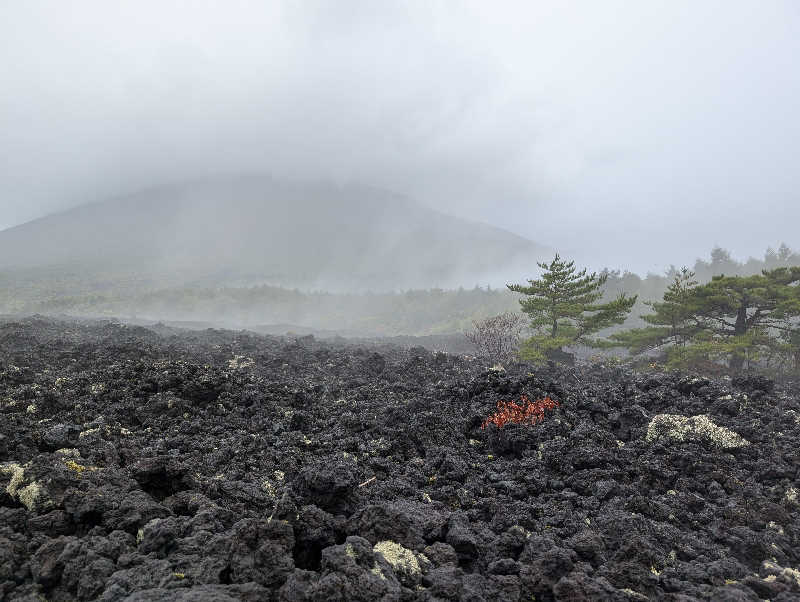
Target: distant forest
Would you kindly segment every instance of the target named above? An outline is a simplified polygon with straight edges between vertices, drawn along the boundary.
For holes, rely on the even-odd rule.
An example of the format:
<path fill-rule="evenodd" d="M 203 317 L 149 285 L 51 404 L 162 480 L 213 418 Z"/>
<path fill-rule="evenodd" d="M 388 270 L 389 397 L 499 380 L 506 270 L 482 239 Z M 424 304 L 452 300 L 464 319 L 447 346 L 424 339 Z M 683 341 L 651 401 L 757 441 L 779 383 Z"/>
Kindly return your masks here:
<path fill-rule="evenodd" d="M 687 266 L 695 273 L 695 280 L 702 284 L 710 281 L 713 276 L 721 275 L 732 276 L 745 276 L 759 274 L 764 270 L 770 270 L 781 267 L 800 266 L 800 252 L 795 251 L 783 242 L 776 251 L 772 246 L 766 250 L 763 259 L 751 258 L 744 262 L 740 262 L 733 259 L 730 252 L 720 247 L 713 248 L 708 260 L 698 258 L 692 266 Z M 630 295 L 637 294 L 640 298 L 623 328 L 639 325 L 644 322 L 640 318 L 641 314 L 651 313 L 644 303 L 648 301 L 660 300 L 670 284 L 683 266 L 672 265 L 664 274 L 649 274 L 643 278 L 636 274 L 618 270 L 604 270 L 609 273 L 606 288 L 606 298 L 613 298 L 622 291 Z"/>
<path fill-rule="evenodd" d="M 2 273 L 0 277 L 0 312 L 11 314 L 40 314 L 149 320 L 210 322 L 225 327 L 251 327 L 276 324 L 330 331 L 343 335 L 376 336 L 445 334 L 465 331 L 471 327 L 472 321 L 505 312 L 519 310 L 519 295 L 508 290 L 478 287 L 449 290 L 434 289 L 387 293 L 339 294 L 302 291 L 270 286 L 231 288 L 190 287 L 149 289 L 134 281 L 115 280 L 112 275 L 102 281 L 82 281 L 78 277 L 62 273 L 27 278 L 22 273 Z M 698 259 L 692 267 L 699 282 L 707 282 L 715 275 L 749 275 L 784 266 L 800 266 L 800 254 L 782 243 L 777 250 L 769 248 L 762 259 L 751 258 L 744 262 L 735 261 L 728 251 L 718 247 L 713 249 L 708 260 Z M 641 325 L 641 314 L 649 313 L 644 301 L 660 299 L 680 267 L 673 266 L 663 274 L 649 274 L 643 277 L 627 271 L 607 270 L 606 296 L 610 299 L 623 292 L 640 297 L 623 328 Z"/>

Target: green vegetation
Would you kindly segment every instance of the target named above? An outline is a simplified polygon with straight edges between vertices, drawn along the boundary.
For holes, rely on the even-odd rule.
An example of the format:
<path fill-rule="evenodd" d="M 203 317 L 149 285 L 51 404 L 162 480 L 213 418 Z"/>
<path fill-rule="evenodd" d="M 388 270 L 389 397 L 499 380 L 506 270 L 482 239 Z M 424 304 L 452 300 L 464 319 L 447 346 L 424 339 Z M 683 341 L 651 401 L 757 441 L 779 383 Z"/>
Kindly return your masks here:
<path fill-rule="evenodd" d="M 519 301 L 523 312 L 531 317 L 530 325 L 533 335 L 523 343 L 520 353 L 522 359 L 539 362 L 549 358 L 556 359 L 564 355 L 564 347 L 578 345 L 594 347 L 601 344 L 592 338 L 598 332 L 613 325 L 621 325 L 637 300 L 636 296 L 630 297 L 623 291 L 615 299 L 605 303 L 597 303 L 604 295 L 602 288 L 608 279 L 608 274 L 588 274 L 586 269 L 578 271 L 573 261 L 566 262 L 557 254 L 549 264 L 538 263 L 543 272 L 539 279 L 529 281 L 529 285 L 508 285 L 508 289 L 527 296 Z"/>
<path fill-rule="evenodd" d="M 642 328 L 636 328 L 612 334 L 610 338 L 618 345 L 628 348 L 633 354 L 638 354 L 662 347 L 668 347 L 668 355 L 671 366 L 683 363 L 686 358 L 686 347 L 699 331 L 697 324 L 691 320 L 691 312 L 689 308 L 689 297 L 698 283 L 694 278 L 695 274 L 684 267 L 681 271 L 673 275 L 673 280 L 664 294 L 662 302 L 648 301 L 643 304 L 651 309 L 652 313 L 640 317 L 650 326 Z"/>
<path fill-rule="evenodd" d="M 661 349 L 669 367 L 699 368 L 725 364 L 732 373 L 754 366 L 784 368 L 792 362 L 797 369 L 800 334 L 800 267 L 780 267 L 750 276 L 714 276 L 710 282 L 699 285 L 692 279 L 694 274 L 684 267 L 665 293 L 662 302 L 649 304 L 654 312 L 642 317 L 650 326 L 612 334 L 611 339 L 637 354 Z"/>
<path fill-rule="evenodd" d="M 584 354 L 581 343 L 617 345 L 613 352 L 621 355 L 628 348 L 636 361 L 704 371 L 755 369 L 800 374 L 800 315 L 797 310 L 800 283 L 795 278 L 800 261 L 800 255 L 785 245 L 767 250 L 762 259 L 734 260 L 725 249 L 713 248 L 708 259 L 698 259 L 690 269 L 670 268 L 665 274 L 640 276 L 629 272 L 602 270 L 591 284 L 601 285 L 590 290 L 589 276 L 576 269 L 571 274 L 575 296 L 603 294 L 592 301 L 576 299 L 557 305 L 556 331 L 553 337 L 553 314 L 540 307 L 538 336 L 543 337 L 543 346 Z M 282 333 L 303 326 L 357 336 L 438 335 L 465 332 L 481 324 L 496 325 L 489 317 L 520 310 L 519 291 L 481 287 L 453 290 L 414 290 L 386 293 L 335 294 L 262 285 L 213 287 L 206 280 L 191 286 L 173 287 L 168 274 L 156 279 L 121 270 L 117 273 L 85 272 L 72 265 L 57 268 L 0 271 L 0 313 L 64 315 L 162 321 L 189 321 L 237 328 L 282 325 L 265 331 Z M 575 314 L 582 307 L 612 305 L 622 294 L 633 307 L 621 324 L 616 320 L 596 331 L 603 313 L 595 310 Z M 503 343 L 513 346 L 516 329 L 509 329 Z M 527 346 L 529 358 L 542 348 Z M 745 317 L 737 324 L 740 310 Z M 529 301 L 538 295 L 523 295 Z M 612 361 L 607 352 L 602 361 Z M 582 286 L 574 283 L 587 278 Z M 541 269 L 547 273 L 550 263 Z"/>

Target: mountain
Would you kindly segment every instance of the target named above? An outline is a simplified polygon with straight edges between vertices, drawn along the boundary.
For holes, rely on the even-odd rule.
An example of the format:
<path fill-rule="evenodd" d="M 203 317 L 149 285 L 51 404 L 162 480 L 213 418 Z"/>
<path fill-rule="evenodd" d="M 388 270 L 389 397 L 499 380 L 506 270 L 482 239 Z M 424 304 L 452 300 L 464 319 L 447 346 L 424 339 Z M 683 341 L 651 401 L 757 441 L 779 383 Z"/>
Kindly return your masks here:
<path fill-rule="evenodd" d="M 41 218 L 0 232 L 0 270 L 35 271 L 45 274 L 80 274 L 81 279 L 131 280 L 163 285 L 237 286 L 267 284 L 339 291 L 354 291 L 459 286 L 496 281 L 499 273 L 531 274 L 536 262 L 550 252 L 546 247 L 501 229 L 439 213 L 394 193 L 358 186 L 338 186 L 327 183 L 280 182 L 264 177 L 237 177 L 171 185 L 97 203 L 88 204 Z"/>

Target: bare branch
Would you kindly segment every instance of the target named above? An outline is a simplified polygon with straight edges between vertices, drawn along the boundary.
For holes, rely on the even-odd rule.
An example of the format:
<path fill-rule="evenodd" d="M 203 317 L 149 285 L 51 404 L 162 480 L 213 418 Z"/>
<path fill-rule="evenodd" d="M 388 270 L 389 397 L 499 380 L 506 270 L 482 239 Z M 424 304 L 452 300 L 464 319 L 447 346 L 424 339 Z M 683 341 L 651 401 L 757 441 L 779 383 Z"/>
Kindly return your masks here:
<path fill-rule="evenodd" d="M 496 316 L 473 322 L 474 330 L 465 333 L 466 338 L 475 348 L 478 356 L 491 361 L 507 361 L 518 348 L 520 336 L 525 324 L 525 318 L 519 314 L 507 312 Z"/>

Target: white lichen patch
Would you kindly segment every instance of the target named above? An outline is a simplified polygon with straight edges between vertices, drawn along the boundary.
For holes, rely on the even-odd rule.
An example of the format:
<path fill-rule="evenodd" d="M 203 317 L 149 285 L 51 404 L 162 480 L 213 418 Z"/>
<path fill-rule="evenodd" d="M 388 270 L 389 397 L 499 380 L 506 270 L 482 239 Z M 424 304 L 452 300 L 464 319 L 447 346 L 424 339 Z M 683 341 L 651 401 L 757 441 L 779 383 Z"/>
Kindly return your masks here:
<path fill-rule="evenodd" d="M 778 565 L 768 560 L 763 560 L 761 570 L 768 574 L 777 574 L 782 568 Z"/>
<path fill-rule="evenodd" d="M 689 417 L 671 414 L 661 414 L 655 416 L 649 424 L 645 441 L 650 442 L 663 437 L 675 442 L 682 442 L 690 439 L 701 440 L 723 449 L 732 449 L 747 446 L 749 442 L 736 433 L 724 427 L 720 427 L 713 422 L 708 415 L 701 415 Z"/>
<path fill-rule="evenodd" d="M 794 580 L 796 584 L 800 587 L 800 570 L 791 567 L 787 567 L 782 570 L 782 575 L 789 578 Z"/>
<path fill-rule="evenodd" d="M 0 465 L 0 473 L 6 474 L 10 474 L 11 478 L 5 490 L 12 499 L 16 499 L 26 507 L 29 511 L 33 511 L 37 506 L 41 493 L 41 487 L 39 483 L 34 481 L 23 487 L 21 486 L 25 479 L 24 467 L 15 462 L 11 462 Z"/>
<path fill-rule="evenodd" d="M 770 521 L 767 525 L 769 529 L 776 531 L 779 535 L 783 535 L 784 531 L 783 527 L 779 524 L 773 521 Z"/>
<path fill-rule="evenodd" d="M 396 574 L 408 577 L 415 580 L 422 572 L 419 560 L 415 554 L 410 550 L 395 542 L 388 540 L 378 542 L 373 548 L 373 551 L 382 555 L 392 568 Z M 427 558 L 422 555 L 423 562 L 427 562 Z"/>
<path fill-rule="evenodd" d="M 41 495 L 41 488 L 39 482 L 34 481 L 25 487 L 18 490 L 18 500 L 30 511 L 34 510 Z"/>
<path fill-rule="evenodd" d="M 105 391 L 106 387 L 105 383 L 99 382 L 101 383 L 95 383 L 90 386 L 90 389 L 91 393 L 96 395 L 101 393 Z"/>
<path fill-rule="evenodd" d="M 677 562 L 677 551 L 673 549 L 669 552 L 668 557 L 669 561 L 673 563 Z"/>
<path fill-rule="evenodd" d="M 99 427 L 95 428 L 94 428 L 83 431 L 79 433 L 79 438 L 82 438 L 91 435 L 100 431 Z"/>
<path fill-rule="evenodd" d="M 78 449 L 74 448 L 62 448 L 55 451 L 54 453 L 61 456 L 68 457 L 79 457 L 80 453 Z"/>
<path fill-rule="evenodd" d="M 520 535 L 527 539 L 532 535 L 532 532 L 517 524 L 510 526 L 508 533 L 515 533 Z"/>
<path fill-rule="evenodd" d="M 233 370 L 238 369 L 242 369 L 252 367 L 255 363 L 253 359 L 245 356 L 239 355 L 235 355 L 232 360 L 228 360 L 228 368 Z"/>
<path fill-rule="evenodd" d="M 6 488 L 7 493 L 13 498 L 15 497 L 18 489 L 24 478 L 24 467 L 17 463 L 12 462 L 0 465 L 0 473 L 11 475 L 11 479 Z"/>
<path fill-rule="evenodd" d="M 31 404 L 27 406 L 26 411 L 27 414 L 35 414 L 37 410 L 37 406 L 35 404 Z"/>
<path fill-rule="evenodd" d="M 767 560 L 763 561 L 761 567 L 762 573 L 766 573 L 764 580 L 769 582 L 776 581 L 778 577 L 781 577 L 783 581 L 793 581 L 800 587 L 800 570 L 790 567 L 783 567 L 777 564 L 778 563 L 773 561 Z"/>
<path fill-rule="evenodd" d="M 620 590 L 626 594 L 634 599 L 639 600 L 650 600 L 646 595 L 636 591 L 629 588 L 625 588 Z"/>
<path fill-rule="evenodd" d="M 274 499 L 278 497 L 278 494 L 276 486 L 271 480 L 265 479 L 262 483 L 262 489 L 269 497 Z"/>
<path fill-rule="evenodd" d="M 785 498 L 787 502 L 794 505 L 798 505 L 798 492 L 795 488 L 790 486 L 785 493 Z"/>

